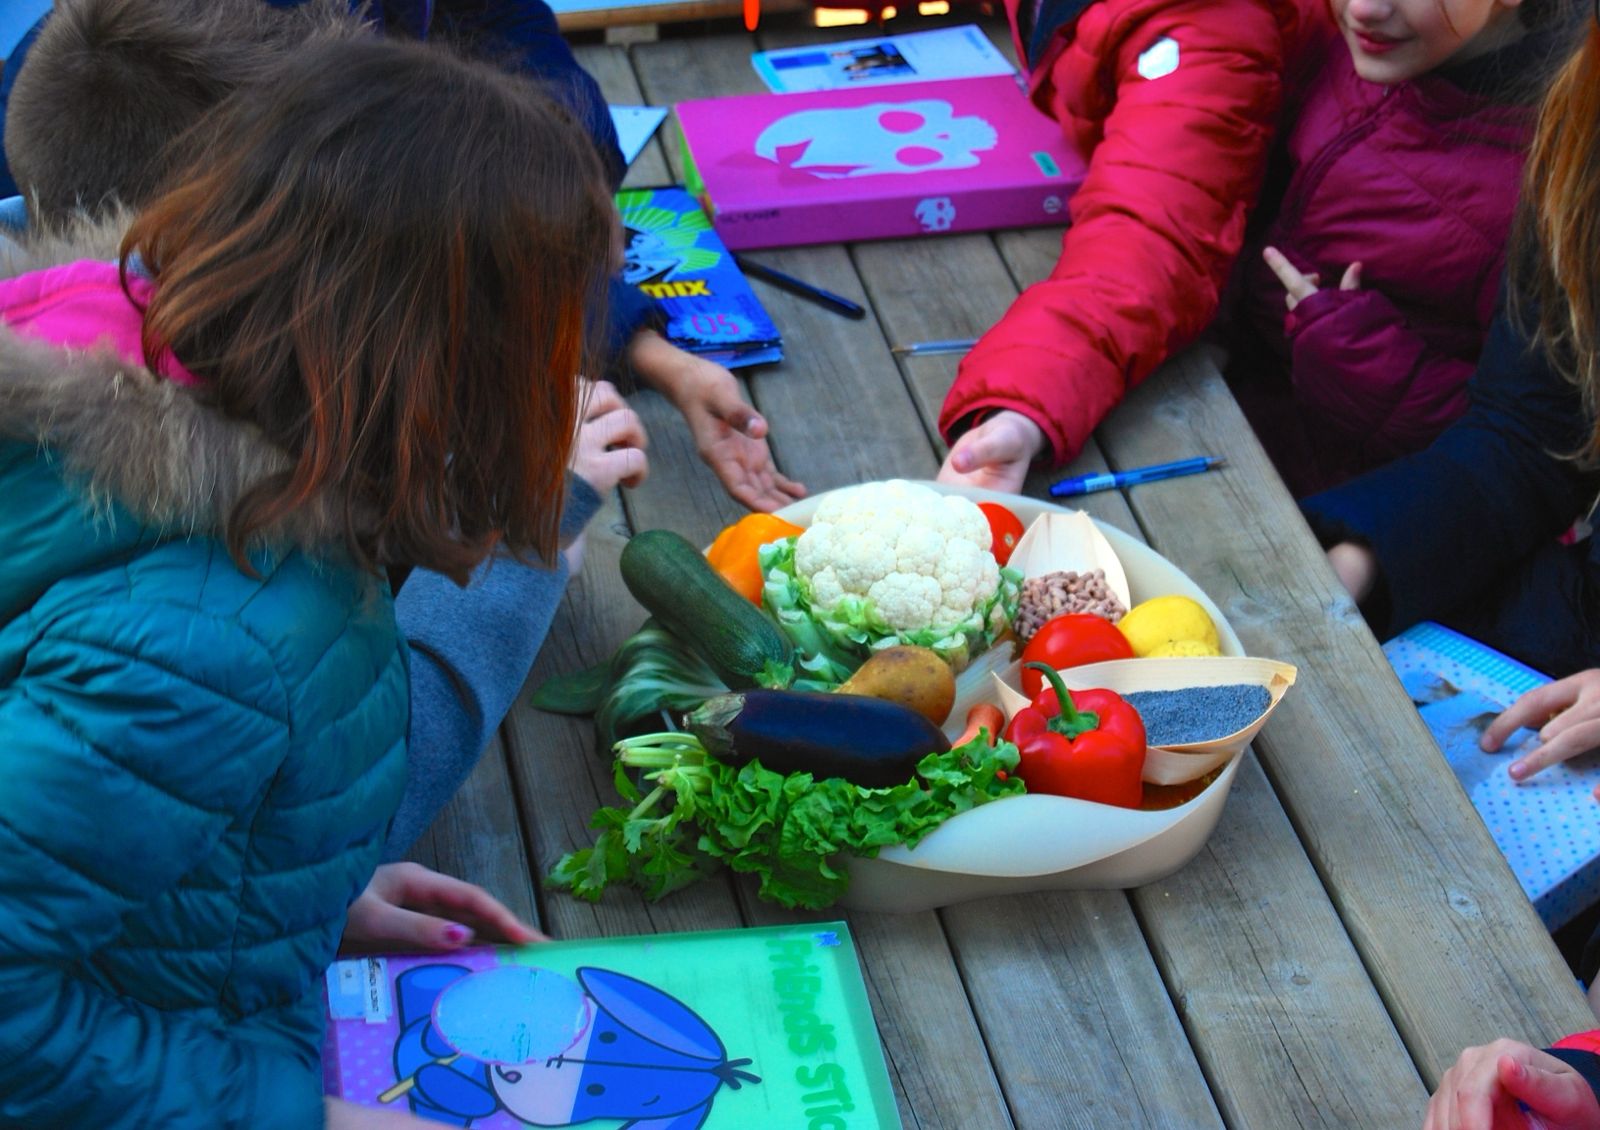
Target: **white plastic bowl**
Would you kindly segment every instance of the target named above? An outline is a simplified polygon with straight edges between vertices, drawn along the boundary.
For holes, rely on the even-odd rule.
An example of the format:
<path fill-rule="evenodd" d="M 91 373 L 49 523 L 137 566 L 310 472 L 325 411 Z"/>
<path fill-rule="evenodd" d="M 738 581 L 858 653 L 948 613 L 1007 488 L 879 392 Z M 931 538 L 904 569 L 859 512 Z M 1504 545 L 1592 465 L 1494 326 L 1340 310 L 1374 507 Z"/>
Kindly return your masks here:
<path fill-rule="evenodd" d="M 1040 890 L 1127 888 L 1151 882 L 1177 870 L 1197 853 L 1216 824 L 1240 761 L 1236 755 L 1202 793 L 1179 807 L 1158 811 L 1129 810 L 1065 797 L 1032 794 L 995 801 L 950 818 L 913 849 L 900 846 L 884 848 L 877 858 L 850 860 L 851 886 L 841 903 L 850 908 L 908 913 L 994 895 Z M 1223 655 L 1243 656 L 1242 644 L 1218 607 L 1189 577 L 1151 548 L 1112 526 L 1095 522 L 1122 561 L 1133 602 L 1164 594 L 1188 595 L 1204 607 L 1217 626 Z M 1027 526 L 1040 512 L 1065 510 L 1048 502 L 978 489 L 921 483 L 933 489 L 1008 506 Z M 779 511 L 781 518 L 806 526 L 822 496 L 816 496 Z M 965 704 L 956 704 L 962 718 Z"/>

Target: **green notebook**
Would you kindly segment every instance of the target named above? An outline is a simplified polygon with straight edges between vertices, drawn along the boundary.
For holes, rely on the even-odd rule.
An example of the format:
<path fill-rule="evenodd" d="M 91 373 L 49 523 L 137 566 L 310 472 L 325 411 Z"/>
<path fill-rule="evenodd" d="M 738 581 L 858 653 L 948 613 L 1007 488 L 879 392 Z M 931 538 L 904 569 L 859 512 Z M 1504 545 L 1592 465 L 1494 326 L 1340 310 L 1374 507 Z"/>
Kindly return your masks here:
<path fill-rule="evenodd" d="M 339 961 L 327 972 L 328 1028 L 324 1054 L 325 1089 L 354 1102 L 400 1109 L 449 1125 L 501 1130 L 533 1126 L 592 1126 L 599 1130 L 695 1130 L 700 1127 L 777 1130 L 850 1130 L 901 1126 L 848 926 L 834 922 L 476 949 L 447 955 L 382 957 Z"/>

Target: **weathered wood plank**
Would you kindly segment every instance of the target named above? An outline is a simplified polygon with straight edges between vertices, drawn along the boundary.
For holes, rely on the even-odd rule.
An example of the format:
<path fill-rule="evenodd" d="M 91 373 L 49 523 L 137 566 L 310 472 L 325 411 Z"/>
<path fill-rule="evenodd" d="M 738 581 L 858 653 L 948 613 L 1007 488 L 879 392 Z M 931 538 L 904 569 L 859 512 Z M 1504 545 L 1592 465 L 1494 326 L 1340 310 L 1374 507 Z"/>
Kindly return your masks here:
<path fill-rule="evenodd" d="M 1301 846 L 1253 755 L 1245 756 L 1222 819 L 1200 854 L 1177 874 L 1132 892 L 1133 903 L 1217 1102 L 1231 1128 L 1420 1126 L 1428 1094 Z"/>
<path fill-rule="evenodd" d="M 1117 465 L 1130 466 L 1222 444 L 1230 462 L 1226 470 L 1130 491 L 1131 503 L 1155 546 L 1188 572 L 1220 604 L 1251 652 L 1297 662 L 1302 676 L 1255 748 L 1415 1062 L 1430 1088 L 1463 1047 L 1504 1034 L 1537 1042 L 1594 1020 L 1565 966 L 1372 638 L 1342 590 L 1215 369 L 1197 352 L 1157 373 L 1100 432 Z"/>
<path fill-rule="evenodd" d="M 581 45 L 574 48 L 574 54 L 580 65 L 596 79 L 608 103 L 619 105 L 640 105 L 647 104 L 633 71 L 627 48 L 614 45 Z M 663 146 L 663 134 L 671 128 L 664 122 L 631 165 L 623 181 L 624 187 L 648 187 L 669 183 L 672 175 L 666 163 Z"/>
<path fill-rule="evenodd" d="M 1016 1124 L 1046 1130 L 1124 1126 L 1197 1128 L 1223 1125 L 1123 892 L 1112 891 L 1047 894 L 966 903 L 941 912 Z"/>
<path fill-rule="evenodd" d="M 508 773 L 506 745 L 498 735 L 483 754 L 471 776 L 410 852 L 410 857 L 430 867 L 484 887 L 526 921 L 537 923 L 535 886 L 528 867 L 528 857 Z"/>

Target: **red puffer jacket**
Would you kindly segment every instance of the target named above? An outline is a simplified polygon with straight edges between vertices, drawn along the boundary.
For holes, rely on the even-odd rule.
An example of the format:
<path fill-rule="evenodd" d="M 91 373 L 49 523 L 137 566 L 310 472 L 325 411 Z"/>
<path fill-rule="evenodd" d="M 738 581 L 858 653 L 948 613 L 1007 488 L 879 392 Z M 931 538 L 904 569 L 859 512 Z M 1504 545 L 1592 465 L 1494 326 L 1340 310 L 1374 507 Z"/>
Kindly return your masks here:
<path fill-rule="evenodd" d="M 1316 490 L 1424 446 L 1467 408 L 1466 387 L 1491 322 L 1533 116 L 1532 108 L 1468 92 L 1437 72 L 1389 88 L 1361 80 L 1333 23 L 1323 12 L 1309 23 L 1311 32 L 1288 95 L 1284 144 L 1291 172 L 1280 212 L 1245 254 L 1237 339 L 1262 348 L 1265 364 L 1238 387 L 1241 401 L 1296 494 Z M 1319 272 L 1323 286 L 1285 318 L 1284 287 L 1259 258 L 1262 245 L 1277 246 L 1302 272 Z M 1356 260 L 1363 264 L 1359 290 L 1337 289 L 1345 269 Z"/>
<path fill-rule="evenodd" d="M 1071 460 L 1126 391 L 1208 326 L 1244 235 L 1248 207 L 1257 195 L 1280 102 L 1284 62 L 1301 15 L 1296 0 L 1096 0 L 1086 6 L 1067 0 L 1006 0 L 1021 57 L 1030 60 L 1032 97 L 1091 159 L 1087 178 L 1072 199 L 1060 260 L 1049 278 L 1028 288 L 966 358 L 940 412 L 940 428 L 949 438 L 986 410 L 1014 408 L 1041 424 L 1056 462 Z"/>

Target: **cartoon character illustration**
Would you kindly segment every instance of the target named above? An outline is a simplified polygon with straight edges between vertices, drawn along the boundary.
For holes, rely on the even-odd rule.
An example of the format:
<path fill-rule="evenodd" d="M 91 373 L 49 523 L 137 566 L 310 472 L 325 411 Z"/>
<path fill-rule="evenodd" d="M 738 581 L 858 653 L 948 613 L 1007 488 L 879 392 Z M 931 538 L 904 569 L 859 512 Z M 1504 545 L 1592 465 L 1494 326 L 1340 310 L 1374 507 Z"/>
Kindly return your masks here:
<path fill-rule="evenodd" d="M 476 973 L 458 964 L 429 964 L 408 969 L 394 981 L 401 1030 L 393 1050 L 397 1084 L 383 1098 L 405 1094 L 416 1115 L 463 1128 L 501 1109 L 531 1126 L 560 1128 L 599 1119 L 627 1119 L 618 1130 L 697 1130 L 709 1116 L 715 1098 L 725 1084 L 734 1091 L 761 1078 L 746 1069 L 750 1059 L 730 1060 L 722 1042 L 708 1024 L 683 1002 L 644 981 L 610 970 L 584 966 L 575 973 L 586 1011 L 576 1040 L 552 1056 L 537 1051 L 528 1062 L 490 1062 L 464 1053 L 445 1038 L 440 1023 L 440 996 L 467 979 L 495 974 L 501 967 Z"/>
<path fill-rule="evenodd" d="M 914 216 L 921 223 L 923 230 L 931 233 L 950 230 L 956 217 L 956 208 L 950 197 L 931 197 L 920 201 L 914 210 Z"/>
<path fill-rule="evenodd" d="M 682 213 L 649 204 L 650 193 L 624 194 L 620 211 L 626 241 L 622 277 L 625 282 L 634 285 L 666 280 L 681 272 L 705 272 L 715 267 L 722 258 L 720 252 L 696 246 L 701 233 L 711 230 L 709 220 L 701 213 Z"/>
<path fill-rule="evenodd" d="M 811 109 L 789 114 L 769 124 L 755 140 L 755 153 L 780 165 L 826 179 L 886 174 L 904 174 L 978 166 L 978 153 L 996 147 L 999 135 L 992 125 L 978 116 L 957 116 L 950 101 L 925 99 L 901 103 L 878 103 L 856 108 Z"/>

